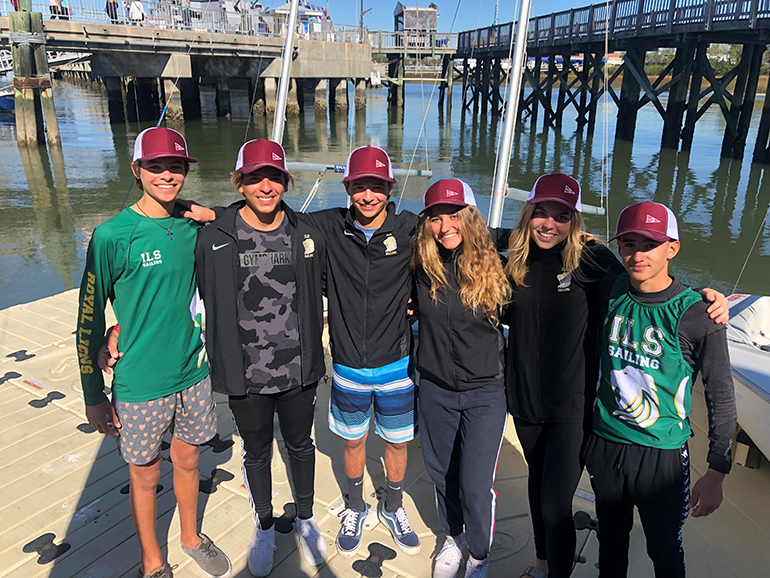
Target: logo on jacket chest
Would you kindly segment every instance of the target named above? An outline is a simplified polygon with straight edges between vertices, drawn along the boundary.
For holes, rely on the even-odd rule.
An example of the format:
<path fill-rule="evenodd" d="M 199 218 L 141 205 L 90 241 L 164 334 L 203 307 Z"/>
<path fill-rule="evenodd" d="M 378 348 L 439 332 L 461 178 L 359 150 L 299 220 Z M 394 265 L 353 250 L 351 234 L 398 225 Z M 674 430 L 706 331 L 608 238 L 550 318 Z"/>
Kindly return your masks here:
<path fill-rule="evenodd" d="M 569 292 L 570 290 L 572 278 L 571 277 L 571 273 L 567 272 L 564 272 L 556 276 L 559 284 L 558 283 L 557 292 Z"/>
<path fill-rule="evenodd" d="M 304 250 L 304 257 L 309 258 L 314 257 L 315 251 L 315 246 L 314 241 L 309 235 L 305 235 L 305 237 L 302 243 Z"/>
<path fill-rule="evenodd" d="M 383 242 L 385 249 L 385 255 L 393 255 L 397 253 L 398 247 L 396 239 L 393 235 L 388 235 Z"/>

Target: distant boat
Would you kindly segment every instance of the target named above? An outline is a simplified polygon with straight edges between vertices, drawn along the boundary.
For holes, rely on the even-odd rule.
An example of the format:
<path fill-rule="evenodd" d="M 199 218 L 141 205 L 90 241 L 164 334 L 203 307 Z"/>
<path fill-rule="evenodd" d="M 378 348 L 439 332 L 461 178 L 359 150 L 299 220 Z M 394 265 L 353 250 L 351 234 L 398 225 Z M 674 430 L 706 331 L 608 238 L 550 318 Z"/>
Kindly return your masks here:
<path fill-rule="evenodd" d="M 730 306 L 730 319 L 728 329 L 728 342 L 730 354 L 731 368 L 734 383 L 738 418 L 738 423 L 765 456 L 770 458 L 770 296 L 742 295 L 731 295 L 728 299 Z"/>
<path fill-rule="evenodd" d="M 14 109 L 14 91 L 13 86 L 8 86 L 0 88 L 0 113 L 5 112 L 12 112 Z"/>

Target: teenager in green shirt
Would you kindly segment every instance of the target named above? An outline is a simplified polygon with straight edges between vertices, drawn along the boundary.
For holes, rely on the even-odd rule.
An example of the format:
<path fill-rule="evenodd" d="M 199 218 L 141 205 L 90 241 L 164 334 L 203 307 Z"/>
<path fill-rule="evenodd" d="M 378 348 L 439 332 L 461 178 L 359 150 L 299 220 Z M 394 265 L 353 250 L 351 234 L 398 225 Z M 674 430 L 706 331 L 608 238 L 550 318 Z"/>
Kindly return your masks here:
<path fill-rule="evenodd" d="M 597 390 L 592 434 L 586 449 L 586 464 L 596 496 L 596 508 L 599 525 L 599 566 L 601 578 L 626 577 L 629 542 L 635 506 L 639 512 L 656 578 L 685 576 L 681 529 L 690 511 L 694 517 L 710 515 L 722 502 L 722 481 L 731 468 L 730 446 L 736 414 L 725 327 L 710 320 L 701 296 L 669 275 L 669 261 L 677 255 L 680 245 L 676 217 L 666 206 L 645 201 L 624 209 L 619 217 L 616 236 L 618 248 L 626 273 L 605 278 L 599 286 L 600 303 L 605 314 L 601 336 L 601 372 Z M 692 387 L 699 372 L 702 377 L 708 409 L 708 470 L 690 489 L 690 459 L 687 441 L 693 435 L 689 420 L 692 407 Z"/>
<path fill-rule="evenodd" d="M 174 206 L 192 161 L 184 139 L 180 133 L 163 127 L 144 130 L 137 138 L 132 169 L 143 195 L 140 200 L 95 229 L 88 249 L 87 260 L 80 291 L 77 336 L 77 348 L 88 422 L 99 432 L 116 438 L 118 449 L 129 466 L 131 484 L 129 497 L 142 553 L 140 577 L 172 578 L 172 567 L 164 561 L 156 536 L 156 489 L 161 473 L 160 444 L 166 431 L 172 431 L 171 456 L 174 466 L 174 488 L 179 510 L 182 547 L 209 576 L 224 577 L 232 571 L 229 559 L 204 535 L 197 533 L 197 501 L 199 486 L 199 446 L 216 434 L 216 420 L 197 307 L 194 260 L 194 251 L 199 225 L 181 215 L 185 211 Z M 105 395 L 103 378 L 96 361 L 105 327 L 104 312 L 107 300 L 111 301 L 120 329 L 121 358 L 115 364 L 111 402 Z"/>

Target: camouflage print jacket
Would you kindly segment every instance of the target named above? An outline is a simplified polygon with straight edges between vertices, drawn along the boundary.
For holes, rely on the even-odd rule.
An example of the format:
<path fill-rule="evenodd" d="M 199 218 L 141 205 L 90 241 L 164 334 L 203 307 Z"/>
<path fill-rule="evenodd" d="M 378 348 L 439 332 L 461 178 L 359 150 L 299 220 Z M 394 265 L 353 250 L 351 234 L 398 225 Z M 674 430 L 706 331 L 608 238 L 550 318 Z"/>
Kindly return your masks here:
<path fill-rule="evenodd" d="M 236 215 L 245 202 L 241 200 L 231 205 L 212 223 L 199 232 L 196 250 L 196 263 L 199 289 L 206 308 L 205 337 L 211 372 L 213 391 L 233 396 L 245 395 L 247 391 L 238 317 L 238 290 L 237 283 L 239 262 Z M 288 205 L 282 203 L 292 236 L 292 261 L 294 265 L 299 331 L 302 385 L 310 385 L 325 375 L 325 367 L 322 341 L 323 317 L 322 287 L 326 263 L 326 250 L 324 241 L 307 216 L 295 213 Z"/>

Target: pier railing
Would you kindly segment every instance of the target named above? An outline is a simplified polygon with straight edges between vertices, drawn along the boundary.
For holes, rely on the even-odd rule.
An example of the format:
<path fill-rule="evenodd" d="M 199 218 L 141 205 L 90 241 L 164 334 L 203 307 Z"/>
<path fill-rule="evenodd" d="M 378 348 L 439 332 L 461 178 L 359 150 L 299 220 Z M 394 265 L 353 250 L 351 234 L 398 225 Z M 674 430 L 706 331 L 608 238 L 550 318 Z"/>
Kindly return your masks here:
<path fill-rule="evenodd" d="M 664 34 L 751 30 L 759 28 L 770 28 L 770 0 L 615 0 L 607 5 L 603 3 L 530 18 L 528 30 L 528 44 L 530 48 L 603 41 L 606 33 L 611 40 Z M 458 42 L 458 56 L 469 56 L 472 51 L 507 50 L 510 45 L 513 22 L 459 33 Z"/>
<path fill-rule="evenodd" d="M 115 11 L 111 13 L 107 10 L 105 0 L 69 0 L 66 12 L 60 8 L 53 12 L 48 0 L 32 0 L 32 11 L 42 12 L 44 20 L 55 18 L 76 22 L 138 26 L 149 28 L 186 30 L 268 37 L 284 37 L 286 33 L 286 19 L 267 15 L 250 8 L 236 11 L 222 9 L 217 2 L 186 2 L 141 0 L 147 18 L 131 22 L 129 9 L 132 2 L 121 0 L 115 3 Z M 309 27 L 299 26 L 299 38 L 331 42 L 358 43 L 362 42 L 359 28 L 336 25 L 331 29 L 326 23 L 313 21 Z M 0 14 L 5 15 L 15 10 L 11 0 L 0 0 Z"/>

